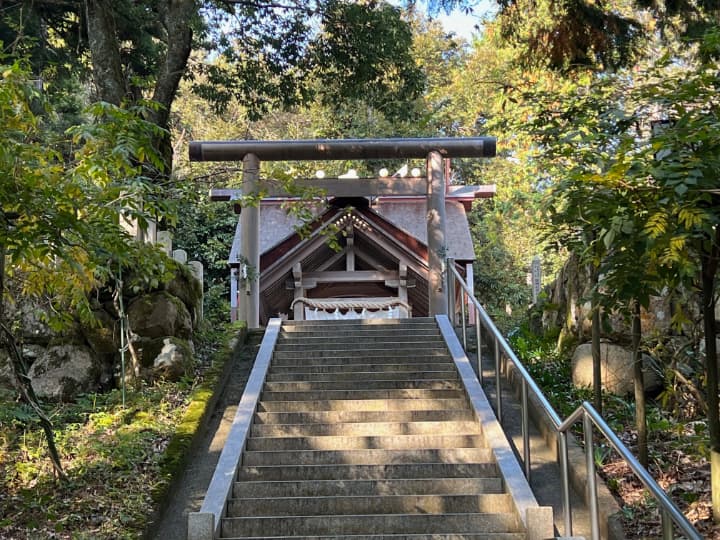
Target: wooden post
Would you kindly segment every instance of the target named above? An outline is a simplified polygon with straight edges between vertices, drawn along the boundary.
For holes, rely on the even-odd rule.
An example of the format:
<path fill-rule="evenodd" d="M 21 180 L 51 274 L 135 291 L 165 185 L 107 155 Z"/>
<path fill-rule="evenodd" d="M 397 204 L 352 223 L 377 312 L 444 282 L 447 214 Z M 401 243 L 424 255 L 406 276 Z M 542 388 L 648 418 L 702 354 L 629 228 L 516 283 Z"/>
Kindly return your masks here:
<path fill-rule="evenodd" d="M 355 259 L 354 236 L 354 231 L 351 222 L 346 229 L 346 271 L 355 271 Z"/>
<path fill-rule="evenodd" d="M 437 314 L 447 314 L 447 293 L 443 280 L 444 261 L 447 255 L 447 250 L 445 237 L 446 221 L 445 198 L 445 179 L 443 158 L 439 152 L 431 151 L 427 156 L 427 177 L 428 181 L 427 214 L 426 220 L 427 228 L 428 262 L 429 270 L 428 281 L 429 315 L 433 316 Z"/>
<path fill-rule="evenodd" d="M 474 285 L 474 274 L 473 263 L 466 263 L 465 270 L 466 268 L 466 282 L 470 291 L 473 297 L 475 296 Z M 469 324 L 472 325 L 476 324 L 476 313 L 474 307 L 470 301 L 468 296 L 467 306 L 469 317 Z"/>
<path fill-rule="evenodd" d="M 259 328 L 259 286 L 260 264 L 259 241 L 259 205 L 254 206 L 243 206 L 240 217 L 241 225 L 241 255 L 248 263 L 247 280 L 244 290 L 241 290 L 239 306 L 241 317 L 247 321 L 248 329 Z M 260 162 L 255 154 L 247 154 L 243 160 L 243 194 L 250 196 L 257 194 Z"/>
<path fill-rule="evenodd" d="M 294 293 L 294 300 L 304 297 L 305 292 L 302 281 L 302 272 L 301 263 L 297 262 L 293 267 Z M 297 321 L 304 320 L 304 305 L 301 301 L 294 304 L 294 311 L 293 318 Z"/>
<path fill-rule="evenodd" d="M 231 322 L 235 322 L 238 318 L 238 282 L 239 280 L 238 269 L 232 266 L 230 274 L 230 295 L 231 317 Z"/>

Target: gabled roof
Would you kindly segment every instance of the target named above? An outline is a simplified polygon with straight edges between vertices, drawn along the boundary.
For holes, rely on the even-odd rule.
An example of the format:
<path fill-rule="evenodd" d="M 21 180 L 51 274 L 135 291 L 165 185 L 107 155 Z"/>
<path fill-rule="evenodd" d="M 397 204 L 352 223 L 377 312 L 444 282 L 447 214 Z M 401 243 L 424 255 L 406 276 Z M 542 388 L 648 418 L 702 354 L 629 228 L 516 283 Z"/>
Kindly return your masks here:
<path fill-rule="evenodd" d="M 301 239 L 295 234 L 304 223 L 285 209 L 289 199 L 280 198 L 262 199 L 260 206 L 260 246 L 261 260 L 267 260 L 266 254 L 284 249 Z M 408 242 L 426 245 L 427 239 L 425 197 L 379 197 L 372 202 L 371 210 L 408 237 Z M 446 239 L 449 257 L 468 262 L 476 260 L 465 209 L 466 202 L 459 197 L 447 197 L 446 202 Z M 310 210 L 320 220 L 311 223 L 305 227 L 312 230 L 333 215 L 333 208 L 327 209 L 318 202 L 317 207 Z M 239 257 L 240 221 L 239 219 L 229 259 L 229 265 L 238 265 Z M 261 267 L 266 268 L 265 264 L 261 263 Z"/>
<path fill-rule="evenodd" d="M 408 299 L 417 315 L 427 314 L 427 246 L 386 219 L 373 209 L 349 207 L 345 208 L 332 207 L 312 223 L 312 231 L 306 235 L 293 233 L 261 256 L 260 289 L 262 310 L 266 314 L 287 311 L 293 299 L 293 266 L 300 262 L 303 274 L 331 270 L 344 270 L 346 261 L 344 251 L 337 252 L 329 246 L 328 235 L 333 236 L 342 249 L 346 249 L 348 227 L 352 227 L 353 251 L 357 270 L 376 270 L 382 272 L 394 271 L 396 275 L 401 264 L 407 266 L 407 278 L 416 286 L 408 290 Z M 309 291 L 310 296 L 359 296 L 363 297 L 396 296 L 391 286 L 381 280 L 376 283 L 344 283 L 328 284 Z"/>

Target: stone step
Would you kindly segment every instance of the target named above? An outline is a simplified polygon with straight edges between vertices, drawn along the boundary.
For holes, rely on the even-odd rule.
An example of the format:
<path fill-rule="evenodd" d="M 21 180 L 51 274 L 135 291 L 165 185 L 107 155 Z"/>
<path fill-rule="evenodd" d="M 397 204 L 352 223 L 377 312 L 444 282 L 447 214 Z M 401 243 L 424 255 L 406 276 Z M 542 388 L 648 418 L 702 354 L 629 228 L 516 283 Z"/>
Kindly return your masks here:
<path fill-rule="evenodd" d="M 476 449 L 472 457 L 477 461 L 470 463 L 462 463 L 421 462 L 386 464 L 333 464 L 266 466 L 253 466 L 245 464 L 238 469 L 237 481 L 302 481 L 325 480 L 341 481 L 362 480 L 381 480 L 386 481 L 398 479 L 437 479 L 492 478 L 497 480 L 498 469 L 493 460 L 492 452 L 488 449 Z"/>
<path fill-rule="evenodd" d="M 275 354 L 294 351 L 311 352 L 315 355 L 336 352 L 340 354 L 372 354 L 386 351 L 396 353 L 416 353 L 420 350 L 440 350 L 447 351 L 446 345 L 441 340 L 425 340 L 414 338 L 404 340 L 394 341 L 379 341 L 369 343 L 361 340 L 348 342 L 337 340 L 326 341 L 325 345 L 310 343 L 303 343 L 303 340 L 294 340 L 290 342 L 278 343 L 275 348 Z"/>
<path fill-rule="evenodd" d="M 371 348 L 392 348 L 397 347 L 402 348 L 410 346 L 416 343 L 430 343 L 436 346 L 445 345 L 439 333 L 429 335 L 425 332 L 419 332 L 414 335 L 401 332 L 388 335 L 378 333 L 368 334 L 352 334 L 341 336 L 334 334 L 314 335 L 310 336 L 306 335 L 290 334 L 279 338 L 276 346 L 276 350 L 284 350 L 294 345 L 302 345 L 310 348 L 322 350 L 326 349 L 345 348 L 355 350 L 364 346 Z"/>
<path fill-rule="evenodd" d="M 273 516 L 266 517 L 224 518 L 221 525 L 222 537 L 231 537 L 266 538 L 273 536 L 328 535 L 382 534 L 387 531 L 392 531 L 397 534 L 422 534 L 480 532 L 519 532 L 520 528 L 517 518 L 512 514 L 504 514 L 460 513 L 439 515 L 429 514 L 388 514 L 366 515 L 312 516 L 288 516 L 280 518 Z"/>
<path fill-rule="evenodd" d="M 454 410 L 466 407 L 468 402 L 464 399 L 449 399 L 441 398 L 431 399 L 409 398 L 395 399 L 341 399 L 337 400 L 327 399 L 320 399 L 309 401 L 259 401 L 257 412 L 295 412 L 318 411 L 390 411 L 413 410 L 417 411 L 424 410 Z"/>
<path fill-rule="evenodd" d="M 337 373 L 353 373 L 370 371 L 377 373 L 387 373 L 414 372 L 418 370 L 435 371 L 446 369 L 451 366 L 454 370 L 454 364 L 448 360 L 444 360 L 437 359 L 430 362 L 426 361 L 419 363 L 409 362 L 405 363 L 399 362 L 397 358 L 391 363 L 375 363 L 377 359 L 368 359 L 368 363 L 364 364 L 360 362 L 352 364 L 333 363 L 313 365 L 304 364 L 299 361 L 294 365 L 285 365 L 271 364 L 269 371 L 270 375 L 289 373 L 328 374 Z"/>
<path fill-rule="evenodd" d="M 352 354 L 341 351 L 334 351 L 335 355 L 326 355 L 312 351 L 305 354 L 289 353 L 275 353 L 272 363 L 272 367 L 287 366 L 327 365 L 380 364 L 414 364 L 437 363 L 447 366 L 455 366 L 445 351 L 438 351 L 434 354 L 428 354 L 428 351 L 413 350 L 402 356 L 391 351 L 383 351 L 379 354 L 372 354 L 368 351 Z"/>
<path fill-rule="evenodd" d="M 480 423 L 473 421 L 432 421 L 428 422 L 416 421 L 412 422 L 372 422 L 289 424 L 254 424 L 251 429 L 251 437 L 306 437 L 329 436 L 364 436 L 381 435 L 476 434 L 481 432 Z"/>
<path fill-rule="evenodd" d="M 441 337 L 438 327 L 429 325 L 425 326 L 415 325 L 416 326 L 404 327 L 400 326 L 392 327 L 385 327 L 381 326 L 337 329 L 330 333 L 326 330 L 322 328 L 299 329 L 289 330 L 286 328 L 281 329 L 279 340 L 300 339 L 312 339 L 317 338 L 330 339 L 361 338 L 388 340 L 392 341 L 395 337 L 408 336 L 431 337 Z"/>
<path fill-rule="evenodd" d="M 284 412 L 258 412 L 253 419 L 256 426 L 263 424 L 313 424 L 383 422 L 434 422 L 475 421 L 473 413 L 468 409 L 457 409 L 455 410 L 435 410 L 357 411 L 353 410 L 345 411 Z"/>
<path fill-rule="evenodd" d="M 380 327 L 406 327 L 429 326 L 437 329 L 437 324 L 433 317 L 414 317 L 416 318 L 396 319 L 378 319 L 334 320 L 308 321 L 285 321 L 282 325 L 282 330 L 306 329 L 312 327 L 319 327 L 331 331 L 351 327 L 367 328 Z"/>
<path fill-rule="evenodd" d="M 327 464 L 368 465 L 376 465 L 410 463 L 481 463 L 489 460 L 487 448 L 473 448 L 375 449 L 333 450 L 300 450 L 246 451 L 243 455 L 242 462 L 244 466 L 317 465 Z"/>
<path fill-rule="evenodd" d="M 301 516 L 371 514 L 405 514 L 416 513 L 441 515 L 451 509 L 454 514 L 469 513 L 511 513 L 513 508 L 508 494 L 456 495 L 416 495 L 374 495 L 370 496 L 354 495 L 315 496 L 303 497 L 237 498 L 228 500 L 227 513 L 228 517 Z"/>
<path fill-rule="evenodd" d="M 261 398 L 263 402 L 278 401 L 306 401 L 329 400 L 379 400 L 412 399 L 426 400 L 441 399 L 460 399 L 464 397 L 464 391 L 460 390 L 407 389 L 388 389 L 374 390 L 361 388 L 354 390 L 330 390 L 287 392 L 262 391 Z"/>
<path fill-rule="evenodd" d="M 526 540 L 526 534 L 524 533 L 495 533 L 431 534 L 389 534 L 367 535 L 343 535 L 321 536 L 264 536 L 264 540 L 372 540 Z M 226 540 L 246 540 L 250 537 L 234 537 Z"/>
<path fill-rule="evenodd" d="M 277 481 L 305 481 L 326 480 L 341 481 L 364 480 L 391 480 L 402 479 L 409 480 L 441 478 L 445 479 L 490 478 L 497 479 L 498 470 L 491 453 L 488 449 L 476 449 L 472 457 L 481 461 L 470 463 L 413 462 L 409 463 L 377 464 L 357 464 L 271 465 L 244 465 L 238 469 L 238 481 L 272 482 Z"/>
<path fill-rule="evenodd" d="M 378 480 L 316 480 L 312 481 L 236 482 L 233 487 L 233 498 L 266 498 L 288 496 L 289 493 L 294 497 L 360 496 L 417 495 L 473 495 L 503 492 L 501 479 L 496 478 L 436 478 L 414 479 Z"/>
<path fill-rule="evenodd" d="M 393 450 L 410 450 L 430 448 L 437 449 L 479 448 L 484 446 L 484 439 L 476 434 L 438 435 L 390 435 L 360 436 L 318 436 L 296 437 L 252 437 L 247 440 L 246 447 L 248 451 L 305 451 L 344 450 L 382 449 Z"/>
<path fill-rule="evenodd" d="M 313 375 L 306 373 L 293 372 L 285 373 L 268 373 L 266 380 L 268 382 L 293 382 L 297 381 L 314 382 L 349 381 L 363 380 L 361 381 L 380 380 L 386 381 L 393 380 L 422 380 L 426 379 L 437 380 L 455 381 L 459 379 L 458 373 L 454 367 L 448 363 L 446 370 L 426 371 L 396 372 L 382 372 L 364 371 L 329 373 L 317 373 Z"/>
<path fill-rule="evenodd" d="M 460 390 L 462 386 L 459 380 L 450 380 L 426 379 L 414 380 L 410 379 L 404 380 L 365 379 L 359 376 L 355 380 L 345 381 L 298 381 L 266 382 L 264 391 L 275 392 L 298 392 L 338 390 L 346 391 L 361 388 L 365 390 L 402 389 Z"/>

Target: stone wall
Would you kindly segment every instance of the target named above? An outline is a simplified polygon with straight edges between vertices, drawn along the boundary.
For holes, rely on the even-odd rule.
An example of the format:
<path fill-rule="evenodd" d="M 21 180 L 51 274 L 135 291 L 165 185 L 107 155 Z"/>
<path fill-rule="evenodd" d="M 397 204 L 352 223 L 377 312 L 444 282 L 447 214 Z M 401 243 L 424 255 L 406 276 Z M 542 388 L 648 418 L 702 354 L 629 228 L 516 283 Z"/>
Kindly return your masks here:
<path fill-rule="evenodd" d="M 538 304 L 542 311 L 542 323 L 544 330 L 559 329 L 561 342 L 569 338 L 581 342 L 589 339 L 591 328 L 589 295 L 592 289 L 588 271 L 581 266 L 575 256 L 571 255 L 561 269 L 555 280 L 544 289 L 543 300 Z M 667 332 L 670 328 L 672 308 L 668 295 L 659 297 L 651 297 L 648 309 L 643 308 L 641 312 L 642 327 L 644 335 Z M 630 322 L 619 313 L 604 314 L 602 329 L 602 337 L 623 342 L 630 341 Z"/>
<path fill-rule="evenodd" d="M 39 398 L 53 400 L 69 400 L 81 393 L 102 391 L 116 386 L 121 376 L 121 329 L 127 327 L 121 323 L 116 304 L 108 292 L 98 291 L 92 302 L 95 324 L 75 324 L 62 332 L 53 331 L 43 320 L 43 306 L 36 303 L 27 303 L 15 307 L 9 316 L 17 321 L 20 329 L 23 356 L 28 366 L 33 387 Z M 139 359 L 141 377 L 147 380 L 163 377 L 175 380 L 192 372 L 194 347 L 193 336 L 202 318 L 202 282 L 196 278 L 197 269 L 181 263 L 174 278 L 158 288 L 135 295 L 125 294 L 124 301 L 129 331 L 125 333 Z M 0 396 L 15 393 L 15 382 L 8 351 L 0 350 Z M 126 349 L 126 367 L 131 365 L 131 351 Z"/>

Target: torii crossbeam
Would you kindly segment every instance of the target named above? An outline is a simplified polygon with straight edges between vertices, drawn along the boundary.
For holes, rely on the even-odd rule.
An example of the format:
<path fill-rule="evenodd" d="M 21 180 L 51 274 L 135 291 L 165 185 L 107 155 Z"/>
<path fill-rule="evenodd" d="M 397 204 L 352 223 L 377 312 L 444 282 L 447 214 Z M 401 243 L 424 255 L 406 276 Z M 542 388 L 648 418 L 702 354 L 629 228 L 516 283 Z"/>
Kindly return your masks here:
<path fill-rule="evenodd" d="M 445 195 L 446 191 L 443 158 L 487 158 L 496 156 L 496 139 L 492 137 L 474 137 L 470 138 L 415 138 L 315 140 L 241 141 L 194 141 L 189 144 L 190 161 L 243 161 L 242 195 L 258 194 L 260 161 L 402 159 L 425 158 L 427 175 L 423 178 L 401 178 L 385 177 L 369 179 L 308 179 L 303 185 L 324 188 L 329 195 L 348 196 L 367 196 L 383 194 L 404 195 L 427 195 L 428 281 L 429 311 L 430 315 L 447 313 L 447 294 L 443 285 L 443 267 L 446 248 L 445 235 Z M 241 213 L 242 240 L 241 253 L 258 272 L 260 264 L 259 241 L 259 208 L 247 207 Z M 249 329 L 259 327 L 259 279 L 250 284 L 249 294 L 239 305 L 239 317 L 247 320 Z"/>

